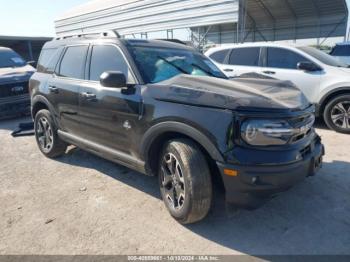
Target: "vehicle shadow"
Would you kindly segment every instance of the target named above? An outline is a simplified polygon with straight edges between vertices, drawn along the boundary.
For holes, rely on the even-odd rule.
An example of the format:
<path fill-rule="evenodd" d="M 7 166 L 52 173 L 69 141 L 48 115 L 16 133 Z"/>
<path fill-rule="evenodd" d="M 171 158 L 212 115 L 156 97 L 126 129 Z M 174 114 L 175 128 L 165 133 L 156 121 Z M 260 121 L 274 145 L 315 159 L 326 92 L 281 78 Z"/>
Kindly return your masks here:
<path fill-rule="evenodd" d="M 223 192 L 215 195 L 214 206 L 206 219 L 196 224 L 184 226 L 190 231 L 218 244 L 233 250 L 252 255 L 291 254 L 350 254 L 350 200 L 348 192 L 350 191 L 350 178 L 348 174 L 350 163 L 336 161 L 331 163 L 324 163 L 324 167 L 317 176 L 309 178 L 289 191 L 278 196 L 259 209 L 253 211 L 239 210 L 225 204 Z M 157 178 L 143 175 L 95 156 L 80 149 L 71 148 L 66 155 L 57 160 L 67 164 L 96 169 L 102 173 L 111 177 L 151 196 L 160 199 Z"/>
<path fill-rule="evenodd" d="M 19 117 L 14 117 L 7 119 L 0 119 L 0 130 L 8 130 L 12 131 L 18 128 L 19 124 L 22 123 L 27 123 L 32 122 L 32 120 L 30 116 L 23 116 Z"/>
<path fill-rule="evenodd" d="M 314 125 L 316 129 L 330 130 L 327 126 L 322 118 L 317 118 L 315 122 L 315 125 Z"/>

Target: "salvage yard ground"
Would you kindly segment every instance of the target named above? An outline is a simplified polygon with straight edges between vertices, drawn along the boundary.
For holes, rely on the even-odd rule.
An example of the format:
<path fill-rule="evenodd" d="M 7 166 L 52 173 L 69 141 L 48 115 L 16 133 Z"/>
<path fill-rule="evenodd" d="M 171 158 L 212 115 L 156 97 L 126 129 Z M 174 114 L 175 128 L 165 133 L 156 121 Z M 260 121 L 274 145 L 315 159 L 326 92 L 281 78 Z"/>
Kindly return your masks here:
<path fill-rule="evenodd" d="M 217 254 L 250 254 L 254 255 L 275 254 L 350 254 L 350 135 L 338 134 L 325 128 L 319 123 L 318 133 L 322 136 L 326 149 L 323 168 L 316 177 L 309 178 L 291 190 L 272 200 L 260 209 L 253 211 L 237 210 L 225 206 L 222 193 L 216 196 L 214 209 L 206 219 L 198 224 L 183 226 L 171 218 L 161 201 L 156 178 L 145 176 L 72 147 L 65 156 L 56 160 L 47 159 L 39 151 L 33 137 L 11 138 L 10 133 L 18 124 L 26 119 L 0 121 L 0 254 Z"/>

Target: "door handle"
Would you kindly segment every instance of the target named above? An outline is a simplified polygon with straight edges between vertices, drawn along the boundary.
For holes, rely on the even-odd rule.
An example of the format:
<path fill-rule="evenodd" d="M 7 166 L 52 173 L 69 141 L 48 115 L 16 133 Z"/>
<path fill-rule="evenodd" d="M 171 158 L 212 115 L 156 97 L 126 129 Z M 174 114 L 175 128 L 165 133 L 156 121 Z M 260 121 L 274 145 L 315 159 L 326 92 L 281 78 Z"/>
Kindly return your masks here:
<path fill-rule="evenodd" d="M 225 68 L 227 69 L 223 69 L 223 71 L 228 72 L 233 72 L 235 70 L 231 69 Z"/>
<path fill-rule="evenodd" d="M 92 101 L 96 100 L 96 94 L 95 94 L 88 92 L 83 92 L 85 93 L 81 93 L 81 96 L 87 100 Z"/>
<path fill-rule="evenodd" d="M 48 88 L 50 93 L 58 94 L 59 92 L 59 88 L 55 86 L 49 86 Z"/>
<path fill-rule="evenodd" d="M 263 73 L 268 74 L 276 74 L 276 72 L 272 71 L 263 71 Z"/>

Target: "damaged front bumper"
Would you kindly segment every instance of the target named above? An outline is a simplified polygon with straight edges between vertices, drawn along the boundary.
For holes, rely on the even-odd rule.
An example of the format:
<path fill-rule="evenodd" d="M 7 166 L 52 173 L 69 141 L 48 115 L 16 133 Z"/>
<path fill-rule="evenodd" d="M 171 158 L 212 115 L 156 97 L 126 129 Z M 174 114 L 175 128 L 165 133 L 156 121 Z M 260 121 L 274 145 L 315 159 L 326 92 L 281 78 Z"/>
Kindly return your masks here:
<path fill-rule="evenodd" d="M 252 165 L 237 165 L 217 162 L 223 180 L 226 192 L 226 201 L 240 207 L 251 209 L 259 207 L 276 194 L 287 190 L 302 180 L 306 177 L 315 175 L 322 164 L 322 158 L 325 152 L 324 147 L 321 142 L 321 139 L 317 136 L 310 144 L 303 148 L 301 159 L 295 162 Z M 295 148 L 294 150 L 281 152 L 288 159 L 288 154 L 295 155 Z M 262 158 L 266 157 L 267 151 L 262 151 L 266 155 L 261 155 Z M 225 172 L 225 170 L 232 170 L 232 172 Z"/>

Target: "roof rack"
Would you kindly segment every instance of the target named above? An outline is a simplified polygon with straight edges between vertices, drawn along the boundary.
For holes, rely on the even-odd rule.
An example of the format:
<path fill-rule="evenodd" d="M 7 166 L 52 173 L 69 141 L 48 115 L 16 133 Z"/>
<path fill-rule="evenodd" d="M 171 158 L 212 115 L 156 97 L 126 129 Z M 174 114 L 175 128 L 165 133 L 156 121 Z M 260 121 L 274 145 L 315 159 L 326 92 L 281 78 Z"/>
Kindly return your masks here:
<path fill-rule="evenodd" d="M 76 37 L 79 38 L 83 37 L 96 35 L 100 37 L 112 37 L 121 38 L 120 34 L 115 30 L 106 30 L 108 31 L 98 32 L 85 32 L 87 33 L 81 32 L 83 33 L 78 33 L 70 35 L 66 35 L 59 37 L 55 38 L 55 40 L 62 40 L 64 39 Z"/>

